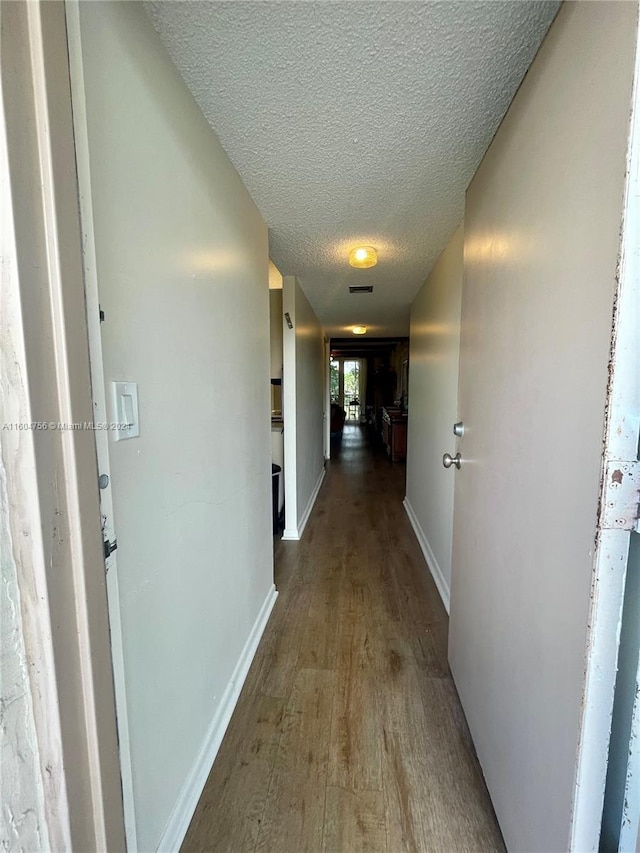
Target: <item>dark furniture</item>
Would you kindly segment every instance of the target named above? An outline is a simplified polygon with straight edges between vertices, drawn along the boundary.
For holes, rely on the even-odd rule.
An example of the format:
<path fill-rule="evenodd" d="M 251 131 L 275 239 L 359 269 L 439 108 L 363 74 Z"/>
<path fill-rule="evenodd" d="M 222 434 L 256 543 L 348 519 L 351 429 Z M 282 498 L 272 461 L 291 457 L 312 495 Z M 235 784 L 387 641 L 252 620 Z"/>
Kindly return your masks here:
<path fill-rule="evenodd" d="M 273 535 L 277 535 L 280 530 L 279 495 L 279 480 L 281 472 L 281 466 L 272 463 L 272 521 Z"/>
<path fill-rule="evenodd" d="M 392 462 L 401 461 L 406 459 L 407 444 L 407 414 L 398 408 L 390 407 L 384 407 L 382 410 L 382 438 L 387 454 Z"/>

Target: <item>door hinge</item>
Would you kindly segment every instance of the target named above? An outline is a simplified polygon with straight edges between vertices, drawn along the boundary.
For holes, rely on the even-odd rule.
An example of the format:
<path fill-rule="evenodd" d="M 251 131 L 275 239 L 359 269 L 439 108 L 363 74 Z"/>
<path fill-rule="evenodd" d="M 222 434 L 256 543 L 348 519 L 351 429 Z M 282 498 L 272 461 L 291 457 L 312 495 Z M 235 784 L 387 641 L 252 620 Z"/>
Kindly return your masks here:
<path fill-rule="evenodd" d="M 104 310 L 100 307 L 99 308 L 99 319 L 101 323 L 105 320 L 105 314 Z"/>
<path fill-rule="evenodd" d="M 609 460 L 606 464 L 602 506 L 600 516 L 600 529 L 617 529 L 633 531 L 638 529 L 638 525 L 640 498 L 640 461 Z"/>
<path fill-rule="evenodd" d="M 117 539 L 114 539 L 112 543 L 106 538 L 103 543 L 104 549 L 104 558 L 107 559 L 117 548 Z"/>

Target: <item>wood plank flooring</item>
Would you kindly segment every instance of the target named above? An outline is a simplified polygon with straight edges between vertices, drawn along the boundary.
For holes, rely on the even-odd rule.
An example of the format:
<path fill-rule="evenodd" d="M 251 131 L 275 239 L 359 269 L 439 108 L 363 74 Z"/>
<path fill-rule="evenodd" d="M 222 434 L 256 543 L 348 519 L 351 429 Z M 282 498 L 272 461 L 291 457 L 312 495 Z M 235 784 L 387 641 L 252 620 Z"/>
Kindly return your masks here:
<path fill-rule="evenodd" d="M 504 851 L 504 846 L 447 664 L 447 617 L 403 509 L 404 468 L 371 449 L 359 427 L 347 425 L 339 457 L 331 461 L 324 484 L 301 542 L 279 542 L 276 549 L 276 585 L 281 592 L 183 845 L 182 853 L 305 853 L 425 853 L 429 851 Z"/>

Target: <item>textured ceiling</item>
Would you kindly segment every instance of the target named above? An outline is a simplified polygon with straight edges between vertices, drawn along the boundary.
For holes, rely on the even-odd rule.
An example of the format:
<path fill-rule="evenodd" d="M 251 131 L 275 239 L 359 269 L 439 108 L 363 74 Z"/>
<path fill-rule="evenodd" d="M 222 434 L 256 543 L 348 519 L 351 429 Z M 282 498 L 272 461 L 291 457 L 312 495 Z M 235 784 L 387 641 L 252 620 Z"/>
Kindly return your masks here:
<path fill-rule="evenodd" d="M 350 0 L 339 2 L 279 2 L 275 0 L 199 2 L 154 2 L 145 4 L 172 57 L 270 227 L 271 256 L 283 274 L 295 274 L 329 333 L 337 336 L 354 323 L 366 323 L 372 335 L 408 334 L 409 305 L 463 215 L 465 190 L 557 10 L 558 2 L 413 2 Z M 375 245 L 380 256 L 377 268 L 353 271 L 347 264 L 348 249 L 360 243 Z M 374 284 L 373 295 L 349 295 L 349 284 Z"/>

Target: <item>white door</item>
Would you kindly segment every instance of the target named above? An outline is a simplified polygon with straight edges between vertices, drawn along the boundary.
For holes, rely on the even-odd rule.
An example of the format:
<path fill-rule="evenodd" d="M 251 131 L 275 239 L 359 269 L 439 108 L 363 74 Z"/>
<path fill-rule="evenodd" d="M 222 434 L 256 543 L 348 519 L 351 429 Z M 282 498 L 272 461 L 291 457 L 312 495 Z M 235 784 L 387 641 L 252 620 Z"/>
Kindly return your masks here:
<path fill-rule="evenodd" d="M 106 402 L 101 335 L 102 312 L 99 304 L 91 192 L 85 98 L 80 35 L 79 8 L 76 2 L 66 2 L 66 11 L 72 95 L 72 102 L 83 242 L 83 251 L 92 389 L 94 408 L 94 424 L 108 424 L 110 414 Z M 123 648 L 120 613 L 120 599 L 118 586 L 117 535 L 113 525 L 113 510 L 110 474 L 108 430 L 98 429 L 95 433 L 98 468 L 100 476 L 100 505 L 105 553 L 105 569 L 107 573 L 107 590 L 121 770 L 127 849 L 131 851 L 137 850 L 128 718 L 125 685 Z"/>
<path fill-rule="evenodd" d="M 613 422 L 608 371 L 628 137 L 629 83 L 635 37 L 635 8 L 611 16 L 602 4 L 568 4 L 560 13 L 468 191 L 465 219 L 465 277 L 463 290 L 458 414 L 466 429 L 457 446 L 463 460 L 456 476 L 449 661 L 508 849 L 517 850 L 597 850 L 621 606 L 631 517 L 608 523 L 601 511 L 601 476 L 610 478 L 606 498 L 618 502 L 617 487 L 632 484 L 637 447 L 637 395 L 631 394 L 627 432 L 635 435 L 621 456 L 612 450 L 620 422 Z M 634 369 L 634 355 L 621 349 L 619 321 L 615 373 L 628 383 Z M 602 439 L 608 393 L 609 415 L 604 464 Z M 638 317 L 637 298 L 617 316 Z M 602 109 L 608 120 L 592 119 Z M 611 462 L 630 459 L 627 468 Z"/>

